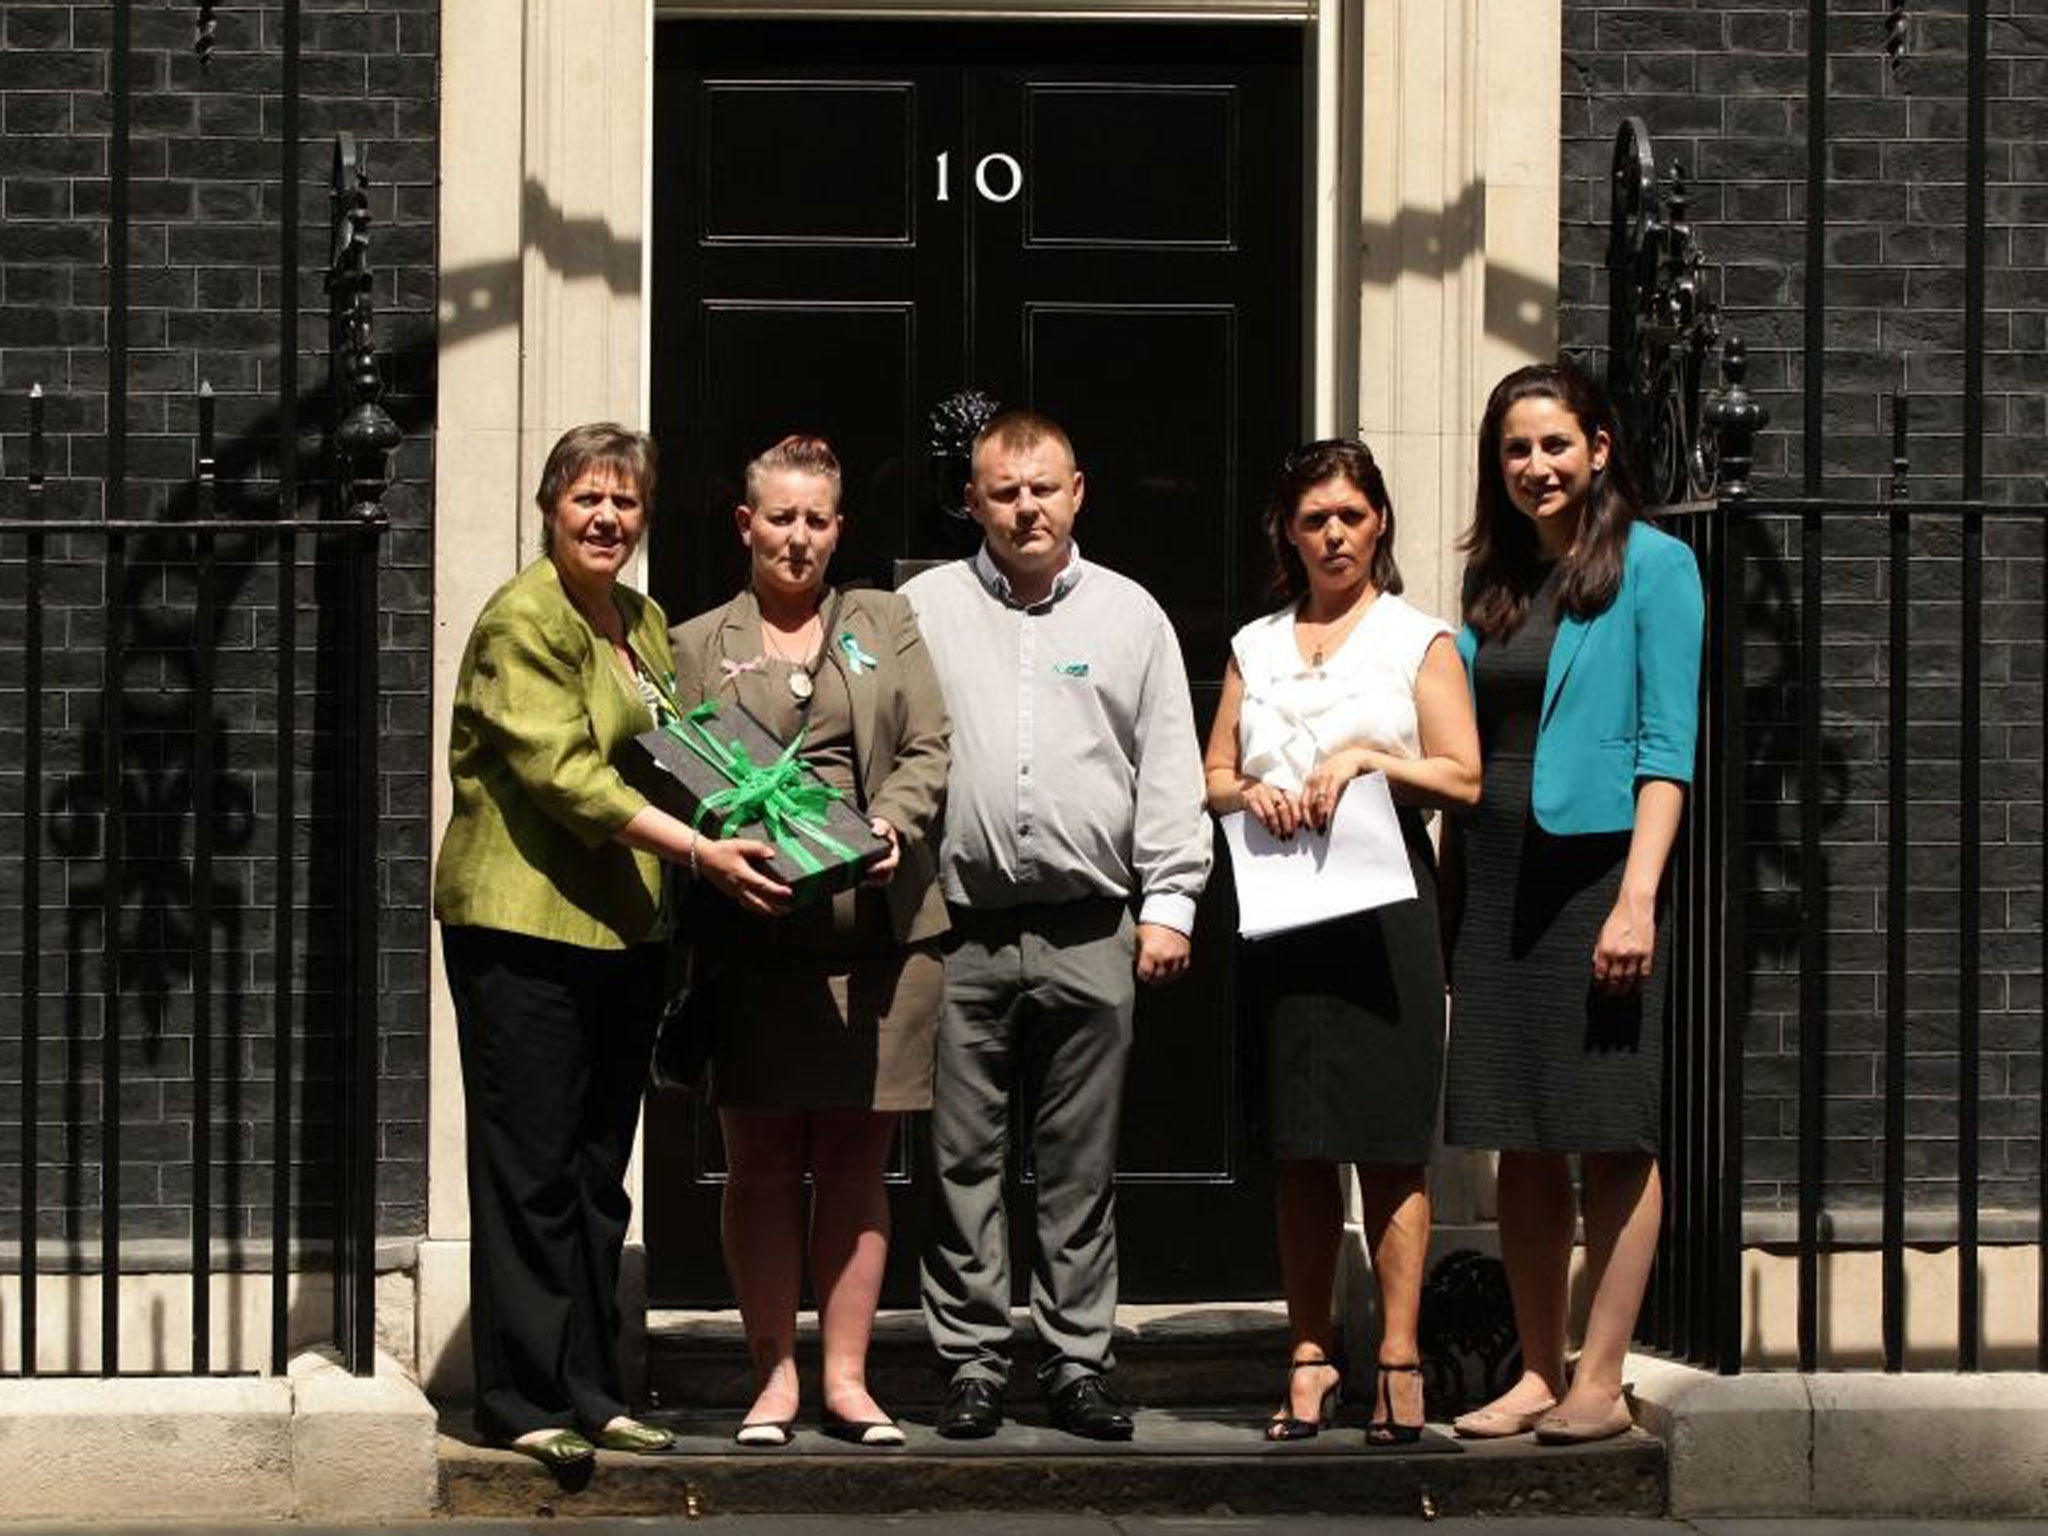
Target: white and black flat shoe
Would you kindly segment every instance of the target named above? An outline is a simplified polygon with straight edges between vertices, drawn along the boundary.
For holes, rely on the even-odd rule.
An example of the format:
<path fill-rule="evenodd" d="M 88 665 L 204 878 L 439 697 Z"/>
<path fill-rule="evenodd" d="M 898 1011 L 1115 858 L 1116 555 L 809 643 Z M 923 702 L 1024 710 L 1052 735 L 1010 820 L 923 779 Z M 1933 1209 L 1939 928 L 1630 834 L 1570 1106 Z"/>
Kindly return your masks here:
<path fill-rule="evenodd" d="M 906 1438 L 900 1427 L 892 1420 L 855 1421 L 844 1418 L 830 1410 L 821 1412 L 820 1429 L 827 1437 L 863 1447 L 900 1447 L 906 1443 Z"/>

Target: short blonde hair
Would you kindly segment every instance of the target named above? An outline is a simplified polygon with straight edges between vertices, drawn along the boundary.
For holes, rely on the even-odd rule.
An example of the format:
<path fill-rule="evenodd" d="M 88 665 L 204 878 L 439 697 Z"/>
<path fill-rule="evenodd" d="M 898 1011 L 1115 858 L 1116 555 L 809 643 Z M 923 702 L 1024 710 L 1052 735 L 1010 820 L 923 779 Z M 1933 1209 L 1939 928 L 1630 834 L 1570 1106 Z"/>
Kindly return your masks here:
<path fill-rule="evenodd" d="M 1050 417 L 1031 409 L 1019 407 L 1001 410 L 987 422 L 976 435 L 970 459 L 970 469 L 977 464 L 980 450 L 991 443 L 1017 453 L 1049 440 L 1063 450 L 1070 462 L 1079 466 L 1069 433 Z"/>
<path fill-rule="evenodd" d="M 826 479 L 831 484 L 835 508 L 841 495 L 842 475 L 840 463 L 829 443 L 822 437 L 790 433 L 749 461 L 745 471 L 745 497 L 750 508 L 759 506 L 764 481 L 770 474 L 793 473 L 811 475 Z"/>
<path fill-rule="evenodd" d="M 600 467 L 632 481 L 644 509 L 652 511 L 658 474 L 658 451 L 652 437 L 611 422 L 581 424 L 566 431 L 549 452 L 535 498 L 543 517 L 542 548 L 548 550 L 551 522 L 557 502 L 589 470 Z"/>

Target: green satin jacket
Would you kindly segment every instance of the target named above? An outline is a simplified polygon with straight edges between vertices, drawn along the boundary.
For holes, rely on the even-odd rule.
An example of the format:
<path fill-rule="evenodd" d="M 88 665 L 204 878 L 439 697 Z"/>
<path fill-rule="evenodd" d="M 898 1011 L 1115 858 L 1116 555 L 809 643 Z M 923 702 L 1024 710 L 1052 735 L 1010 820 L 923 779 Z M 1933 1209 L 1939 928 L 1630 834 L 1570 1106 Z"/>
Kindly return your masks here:
<path fill-rule="evenodd" d="M 434 913 L 444 923 L 487 927 L 590 948 L 617 949 L 667 936 L 660 860 L 612 841 L 615 834 L 647 803 L 614 766 L 618 754 L 655 723 L 636 685 L 570 602 L 551 561 L 543 557 L 495 592 L 478 617 L 463 656 L 453 706 L 449 755 L 454 810 L 439 850 L 434 886 Z M 674 663 L 661 608 L 642 594 L 618 586 L 613 594 L 626 623 L 627 641 L 643 668 L 665 688 L 673 684 Z"/>

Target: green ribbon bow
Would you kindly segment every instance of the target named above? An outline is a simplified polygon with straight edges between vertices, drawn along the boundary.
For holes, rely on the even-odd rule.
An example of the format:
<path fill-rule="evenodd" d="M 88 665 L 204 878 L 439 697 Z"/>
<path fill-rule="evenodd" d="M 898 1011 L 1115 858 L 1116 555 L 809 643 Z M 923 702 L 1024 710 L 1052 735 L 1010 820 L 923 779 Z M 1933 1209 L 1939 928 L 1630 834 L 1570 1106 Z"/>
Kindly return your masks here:
<path fill-rule="evenodd" d="M 801 730 L 772 764 L 756 765 L 743 742 L 720 739 L 706 724 L 717 717 L 718 702 L 709 699 L 663 728 L 696 756 L 728 779 L 728 786 L 702 799 L 692 821 L 700 830 L 708 817 L 720 817 L 716 836 L 727 838 L 749 824 L 760 823 L 773 843 L 810 875 L 822 871 L 826 866 L 802 841 L 806 838 L 840 861 L 855 859 L 857 852 L 826 832 L 825 812 L 831 803 L 844 798 L 842 792 L 814 778 L 798 759 L 805 732 Z"/>
<path fill-rule="evenodd" d="M 853 633 L 849 630 L 841 633 L 838 642 L 850 671 L 856 675 L 879 666 L 878 658 L 864 650 Z"/>

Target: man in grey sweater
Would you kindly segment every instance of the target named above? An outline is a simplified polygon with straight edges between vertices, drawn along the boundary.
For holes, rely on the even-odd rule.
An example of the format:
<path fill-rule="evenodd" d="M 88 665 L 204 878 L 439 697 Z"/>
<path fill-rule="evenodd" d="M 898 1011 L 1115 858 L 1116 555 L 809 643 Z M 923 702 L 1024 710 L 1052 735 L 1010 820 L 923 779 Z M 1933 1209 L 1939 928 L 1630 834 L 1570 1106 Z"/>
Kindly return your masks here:
<path fill-rule="evenodd" d="M 934 1343 L 954 1375 L 937 1431 L 958 1439 L 995 1433 L 1008 1380 L 1010 1269 L 1003 1185 L 1010 1090 L 1022 1087 L 1038 1189 L 1030 1306 L 1041 1344 L 1039 1374 L 1056 1425 L 1094 1439 L 1128 1439 L 1133 1423 L 1107 1386 L 1117 1285 L 1113 1175 L 1136 983 L 1163 984 L 1186 971 L 1196 904 L 1210 868 L 1212 842 L 1187 679 L 1171 621 L 1137 582 L 1083 560 L 1072 535 L 1085 488 L 1066 432 L 1032 411 L 1005 411 L 990 422 L 976 441 L 967 503 L 985 538 L 976 556 L 924 573 L 905 585 L 946 696 L 954 730 L 940 874 L 953 921 L 938 1038 L 932 1131 L 939 1188 L 923 1272 L 924 1309 Z"/>

